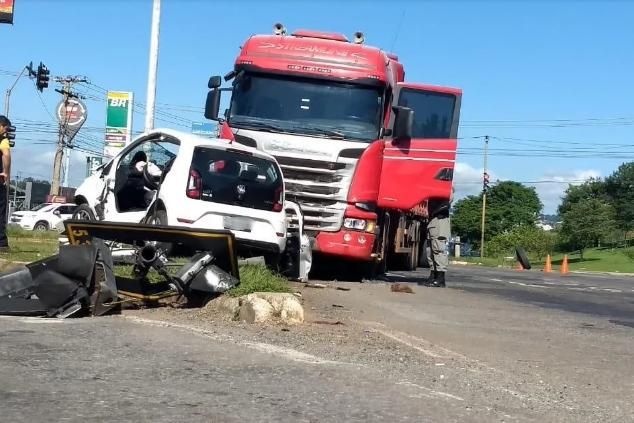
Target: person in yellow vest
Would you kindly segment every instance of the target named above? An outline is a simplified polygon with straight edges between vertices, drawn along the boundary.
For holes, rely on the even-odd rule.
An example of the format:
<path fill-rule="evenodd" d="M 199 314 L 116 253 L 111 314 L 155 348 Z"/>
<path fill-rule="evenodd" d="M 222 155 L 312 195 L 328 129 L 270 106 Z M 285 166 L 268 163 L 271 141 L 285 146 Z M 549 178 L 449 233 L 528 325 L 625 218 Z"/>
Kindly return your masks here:
<path fill-rule="evenodd" d="M 6 234 L 8 198 L 8 189 L 10 182 L 11 152 L 10 154 L 10 142 L 8 138 L 8 129 L 11 125 L 10 120 L 5 115 L 0 115 L 0 253 L 5 253 L 9 251 L 8 239 Z"/>

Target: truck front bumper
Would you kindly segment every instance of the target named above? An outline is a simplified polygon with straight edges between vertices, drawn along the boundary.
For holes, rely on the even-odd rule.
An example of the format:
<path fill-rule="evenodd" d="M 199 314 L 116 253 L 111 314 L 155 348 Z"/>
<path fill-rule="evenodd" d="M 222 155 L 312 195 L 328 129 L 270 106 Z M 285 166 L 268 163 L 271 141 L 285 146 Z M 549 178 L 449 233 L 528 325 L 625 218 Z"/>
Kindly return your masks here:
<path fill-rule="evenodd" d="M 373 260 L 373 248 L 376 236 L 371 233 L 343 229 L 337 232 L 321 232 L 317 234 L 312 245 L 314 251 L 323 254 L 358 260 L 368 261 Z"/>

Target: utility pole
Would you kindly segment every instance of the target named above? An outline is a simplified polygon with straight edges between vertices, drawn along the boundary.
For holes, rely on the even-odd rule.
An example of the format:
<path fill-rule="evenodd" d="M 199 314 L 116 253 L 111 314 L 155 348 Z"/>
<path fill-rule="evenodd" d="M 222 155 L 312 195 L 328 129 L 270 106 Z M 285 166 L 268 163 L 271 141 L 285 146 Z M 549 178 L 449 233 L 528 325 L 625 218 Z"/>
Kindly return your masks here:
<path fill-rule="evenodd" d="M 59 124 L 58 139 L 53 168 L 53 175 L 50 192 L 50 195 L 59 195 L 61 175 L 62 163 L 65 147 L 73 148 L 72 146 L 67 144 L 65 140 L 65 136 L 68 123 L 68 115 L 66 111 L 66 107 L 70 98 L 77 98 L 78 96 L 71 91 L 72 83 L 87 82 L 86 78 L 74 77 L 67 77 L 63 78 L 56 78 L 55 81 L 63 84 L 62 90 L 55 90 L 63 95 L 63 100 L 66 119 L 64 121 L 60 120 Z M 65 172 L 68 173 L 68 168 Z"/>
<path fill-rule="evenodd" d="M 488 189 L 489 181 L 489 176 L 487 172 L 488 151 L 489 137 L 488 134 L 485 138 L 484 156 L 483 177 L 483 191 L 482 204 L 481 237 L 480 256 L 482 259 L 485 255 L 485 228 L 486 206 L 487 193 Z"/>
<path fill-rule="evenodd" d="M 153 0 L 153 7 L 150 44 L 149 62 L 146 105 L 145 128 L 145 132 L 152 130 L 154 127 L 155 103 L 156 97 L 156 86 L 159 48 L 160 20 L 160 0 Z"/>

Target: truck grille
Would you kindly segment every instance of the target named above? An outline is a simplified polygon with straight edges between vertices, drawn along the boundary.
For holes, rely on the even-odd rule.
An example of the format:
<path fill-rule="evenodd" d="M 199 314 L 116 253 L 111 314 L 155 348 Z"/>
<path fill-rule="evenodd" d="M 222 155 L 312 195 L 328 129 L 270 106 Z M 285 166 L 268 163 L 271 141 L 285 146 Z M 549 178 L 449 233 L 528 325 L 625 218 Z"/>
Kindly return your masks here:
<path fill-rule="evenodd" d="M 276 157 L 283 172 L 286 190 L 286 199 L 298 203 L 301 207 L 304 214 L 305 232 L 312 233 L 319 231 L 338 231 L 341 226 L 346 205 L 347 194 L 356 160 L 349 160 L 349 162 L 334 162 L 284 157 Z M 293 217 L 292 222 L 296 224 L 297 218 Z"/>

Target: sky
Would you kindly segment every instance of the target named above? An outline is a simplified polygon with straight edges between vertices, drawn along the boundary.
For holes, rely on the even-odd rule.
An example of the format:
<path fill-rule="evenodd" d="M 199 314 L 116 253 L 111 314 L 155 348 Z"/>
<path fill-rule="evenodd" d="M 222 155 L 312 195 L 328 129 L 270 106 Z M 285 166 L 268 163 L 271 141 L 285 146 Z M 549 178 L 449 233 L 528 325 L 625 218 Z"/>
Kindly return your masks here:
<path fill-rule="evenodd" d="M 339 32 L 351 36 L 357 30 L 365 33 L 366 43 L 397 53 L 405 68 L 408 81 L 463 88 L 458 161 L 455 179 L 457 197 L 480 192 L 485 134 L 490 136 L 488 166 L 492 181 L 511 179 L 535 186 L 548 214 L 554 212 L 568 183 L 611 174 L 622 162 L 634 160 L 634 55 L 631 50 L 634 43 L 634 2 L 584 1 L 389 1 L 224 1 L 162 0 L 156 126 L 190 131 L 192 121 L 201 123 L 208 76 L 229 72 L 242 43 L 252 34 L 272 32 L 273 23 L 282 22 L 290 32 L 300 28 Z M 6 91 L 25 64 L 44 62 L 54 76 L 85 75 L 91 83 L 74 87 L 87 96 L 88 119 L 82 132 L 84 149 L 98 149 L 104 134 L 106 104 L 104 90 L 133 91 L 136 102 L 145 104 L 152 0 L 15 0 L 15 25 L 0 25 L 0 40 L 4 54 L 0 60 L 0 90 Z M 13 152 L 13 174 L 51 180 L 55 131 L 36 131 L 19 132 Z M 22 78 L 12 93 L 10 117 L 14 120 L 52 123 L 51 114 L 60 99 L 55 82 L 39 96 L 30 80 Z M 72 154 L 69 185 L 79 185 L 85 174 L 85 154 L 77 151 Z M 143 130 L 144 117 L 142 107 L 135 108 L 134 129 Z"/>

